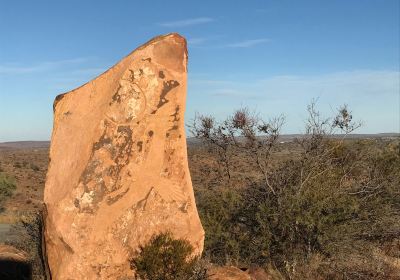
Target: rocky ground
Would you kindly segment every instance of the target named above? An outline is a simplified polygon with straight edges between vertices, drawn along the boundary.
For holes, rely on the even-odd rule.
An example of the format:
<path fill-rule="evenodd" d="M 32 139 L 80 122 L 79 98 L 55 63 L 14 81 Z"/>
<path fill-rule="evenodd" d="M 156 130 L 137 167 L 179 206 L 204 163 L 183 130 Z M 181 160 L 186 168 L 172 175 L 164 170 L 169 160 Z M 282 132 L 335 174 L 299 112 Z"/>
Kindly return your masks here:
<path fill-rule="evenodd" d="M 12 247 L 19 251 L 10 255 L 8 250 L 4 247 L 0 248 L 0 259 L 9 258 L 13 256 L 19 261 L 23 261 L 24 257 L 31 267 L 34 279 L 44 279 L 43 262 L 41 255 L 41 229 L 40 231 L 41 219 L 39 214 L 42 208 L 44 185 L 48 162 L 48 145 L 41 143 L 30 142 L 28 143 L 14 143 L 0 145 L 0 172 L 14 178 L 16 187 L 11 196 L 4 200 L 1 206 L 0 217 L 0 244 Z M 4 276 L 0 275 L 1 280 Z M 3 250 L 3 256 L 1 250 Z"/>
<path fill-rule="evenodd" d="M 14 177 L 17 183 L 17 188 L 13 195 L 6 201 L 4 206 L 7 211 L 23 211 L 39 209 L 41 206 L 43 199 L 43 193 L 48 161 L 48 148 L 23 148 L 19 149 L 11 148 L 4 149 L 0 149 L 0 167 L 2 171 Z"/>

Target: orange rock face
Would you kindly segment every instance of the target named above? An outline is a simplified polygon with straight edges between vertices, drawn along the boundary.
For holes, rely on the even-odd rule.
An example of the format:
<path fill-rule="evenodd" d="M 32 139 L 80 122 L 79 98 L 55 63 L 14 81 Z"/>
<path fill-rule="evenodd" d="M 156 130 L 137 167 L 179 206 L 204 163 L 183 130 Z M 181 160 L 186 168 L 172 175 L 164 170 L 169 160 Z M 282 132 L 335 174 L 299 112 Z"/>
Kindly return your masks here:
<path fill-rule="evenodd" d="M 199 255 L 203 248 L 204 232 L 197 213 L 188 166 L 184 123 L 187 71 L 187 52 L 185 39 L 175 33 L 155 38 L 133 52 L 100 76 L 77 89 L 57 97 L 54 106 L 54 123 L 50 153 L 51 160 L 46 182 L 44 198 L 47 209 L 45 221 L 45 238 L 48 261 L 53 279 L 125 279 L 134 274 L 129 266 L 129 258 L 137 252 L 138 246 L 146 243 L 154 234 L 169 231 L 178 238 L 184 238 L 191 242 Z"/>

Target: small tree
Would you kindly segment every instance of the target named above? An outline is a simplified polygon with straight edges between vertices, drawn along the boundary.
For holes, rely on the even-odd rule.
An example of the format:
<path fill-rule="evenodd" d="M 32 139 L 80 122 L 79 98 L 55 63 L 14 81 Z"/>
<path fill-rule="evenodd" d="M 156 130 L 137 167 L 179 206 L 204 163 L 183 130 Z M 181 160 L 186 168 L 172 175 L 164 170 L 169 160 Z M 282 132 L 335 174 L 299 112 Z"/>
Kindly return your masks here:
<path fill-rule="evenodd" d="M 220 158 L 220 162 L 224 165 L 229 181 L 232 175 L 231 173 L 230 154 L 237 149 L 253 158 L 258 170 L 262 176 L 265 183 L 273 194 L 275 191 L 269 180 L 270 159 L 272 151 L 275 147 L 279 137 L 281 128 L 284 123 L 284 118 L 282 115 L 267 121 L 263 120 L 257 113 L 251 112 L 246 108 L 241 108 L 235 112 L 225 120 L 221 122 L 216 122 L 212 116 L 196 115 L 192 125 L 190 127 L 191 133 L 197 138 L 209 144 L 209 146 L 215 149 Z"/>

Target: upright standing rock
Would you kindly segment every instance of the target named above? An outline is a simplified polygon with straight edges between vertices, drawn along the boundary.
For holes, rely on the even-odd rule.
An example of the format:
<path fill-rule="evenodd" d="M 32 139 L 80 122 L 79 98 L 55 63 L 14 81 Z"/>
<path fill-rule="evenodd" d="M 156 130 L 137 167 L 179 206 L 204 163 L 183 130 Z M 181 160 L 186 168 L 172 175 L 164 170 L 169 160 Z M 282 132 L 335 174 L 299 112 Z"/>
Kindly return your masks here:
<path fill-rule="evenodd" d="M 44 198 L 47 209 L 45 224 L 45 238 L 48 262 L 53 279 L 125 279 L 133 274 L 129 266 L 129 258 L 156 233 L 169 231 L 178 238 L 184 238 L 191 242 L 198 255 L 203 249 L 204 232 L 197 213 L 188 166 L 184 122 L 187 70 L 187 52 L 185 39 L 177 34 L 169 34 L 153 39 L 133 52 L 100 76 L 77 89 L 57 97 L 54 104 L 54 123 L 50 153 L 51 160 L 47 176 Z"/>

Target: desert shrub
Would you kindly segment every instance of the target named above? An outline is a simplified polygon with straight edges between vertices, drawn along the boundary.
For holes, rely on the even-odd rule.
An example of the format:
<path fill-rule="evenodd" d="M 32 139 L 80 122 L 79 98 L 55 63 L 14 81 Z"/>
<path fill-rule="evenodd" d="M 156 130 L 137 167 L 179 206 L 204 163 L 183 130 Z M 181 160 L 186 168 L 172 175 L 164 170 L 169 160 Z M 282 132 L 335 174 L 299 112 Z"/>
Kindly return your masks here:
<path fill-rule="evenodd" d="M 37 164 L 30 163 L 30 168 L 34 171 L 39 171 L 40 170 L 39 166 L 35 165 Z"/>
<path fill-rule="evenodd" d="M 188 241 L 181 239 L 174 239 L 171 233 L 163 233 L 158 235 L 153 236 L 147 245 L 140 247 L 140 253 L 130 260 L 131 267 L 135 272 L 137 278 L 145 280 L 199 280 L 206 279 L 206 271 L 199 261 L 198 257 L 193 256 L 193 247 Z"/>
<path fill-rule="evenodd" d="M 246 221 L 249 234 L 262 242 L 253 242 L 248 245 L 257 253 L 242 256 L 250 261 L 255 262 L 270 260 L 289 275 L 294 275 L 297 265 L 307 263 L 316 253 L 326 258 L 337 259 L 335 270 L 342 270 L 347 273 L 351 270 L 355 271 L 350 279 L 357 279 L 354 275 L 369 275 L 376 266 L 359 266 L 349 267 L 349 262 L 342 261 L 352 254 L 354 259 L 363 259 L 362 263 L 369 262 L 373 265 L 377 263 L 373 256 L 373 248 L 383 242 L 395 239 L 400 233 L 400 213 L 398 189 L 399 181 L 395 175 L 399 169 L 390 175 L 387 170 L 400 165 L 400 161 L 384 164 L 387 159 L 371 154 L 368 150 L 356 153 L 350 145 L 343 144 L 340 153 L 335 152 L 333 161 L 327 160 L 313 176 L 303 185 L 300 180 L 301 174 L 309 172 L 309 166 L 304 167 L 301 161 L 284 163 L 281 168 L 273 172 L 271 180 L 276 190 L 276 195 L 269 194 L 269 189 L 261 184 L 246 189 L 243 193 L 244 200 L 248 202 L 242 213 Z M 269 256 L 265 260 L 257 256 L 264 252 Z M 377 160 L 381 163 L 371 170 Z M 386 174 L 380 177 L 374 174 Z"/>
<path fill-rule="evenodd" d="M 15 180 L 11 177 L 5 174 L 0 172 L 0 209 L 2 209 L 2 205 L 6 199 L 6 198 L 10 197 L 15 189 L 16 189 L 16 185 Z"/>
<path fill-rule="evenodd" d="M 218 195 L 212 191 L 198 193 L 202 197 L 197 197 L 197 202 L 203 226 L 206 230 L 205 247 L 209 249 L 205 253 L 207 258 L 212 262 L 219 265 L 230 264 L 236 264 L 238 259 L 240 259 L 240 245 L 241 247 L 239 236 L 234 238 L 232 236 L 235 232 L 236 223 L 233 222 L 233 218 L 242 206 L 242 198 L 236 190 L 229 189 L 225 189 L 218 192 Z"/>
<path fill-rule="evenodd" d="M 223 167 L 230 170 L 219 178 L 220 186 L 212 188 L 198 188 L 196 197 L 202 222 L 206 232 L 205 253 L 213 262 L 221 264 L 228 263 L 242 265 L 256 264 L 263 266 L 271 265 L 277 269 L 288 279 L 389 279 L 400 272 L 383 257 L 377 257 L 376 250 L 381 250 L 394 242 L 398 242 L 400 234 L 400 146 L 397 140 L 389 142 L 370 140 L 346 140 L 346 135 L 358 128 L 359 124 L 353 121 L 351 113 L 345 105 L 334 118 L 323 118 L 312 103 L 308 108 L 309 115 L 305 135 L 292 143 L 293 156 L 278 161 L 273 158 L 279 152 L 278 145 L 280 121 L 265 122 L 256 118 L 245 110 L 240 110 L 223 122 L 217 122 L 211 117 L 198 117 L 196 125 L 192 126 L 195 135 L 222 153 L 210 152 L 210 156 L 229 162 Z M 257 174 L 241 185 L 235 176 L 246 176 L 252 172 Z"/>

